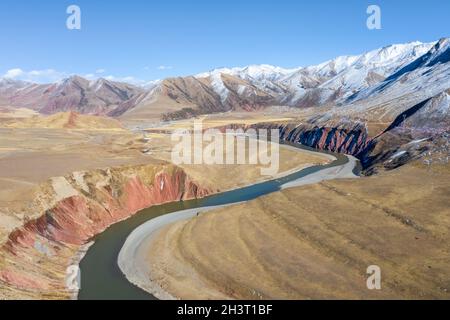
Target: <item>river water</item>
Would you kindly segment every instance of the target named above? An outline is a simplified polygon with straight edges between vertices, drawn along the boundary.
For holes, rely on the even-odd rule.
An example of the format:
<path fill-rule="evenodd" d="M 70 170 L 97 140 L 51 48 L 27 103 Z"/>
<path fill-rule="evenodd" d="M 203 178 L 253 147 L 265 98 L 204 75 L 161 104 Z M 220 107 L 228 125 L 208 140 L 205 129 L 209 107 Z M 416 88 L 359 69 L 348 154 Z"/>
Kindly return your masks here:
<path fill-rule="evenodd" d="M 280 186 L 286 183 L 306 176 L 322 169 L 341 165 L 347 162 L 348 158 L 343 155 L 325 152 L 334 156 L 338 159 L 329 164 L 310 167 L 281 178 L 218 194 L 199 199 L 176 202 L 155 206 L 142 210 L 133 216 L 121 222 L 116 223 L 94 238 L 95 243 L 91 246 L 80 263 L 81 275 L 81 288 L 78 295 L 79 300 L 89 300 L 93 299 L 100 300 L 104 299 L 113 300 L 154 300 L 153 296 L 128 281 L 119 268 L 117 261 L 118 255 L 129 234 L 140 225 L 153 218 L 166 214 L 187 209 L 210 206 L 215 206 L 246 201 L 280 190 Z M 311 151 L 318 151 L 304 146 L 294 145 L 299 148 Z"/>

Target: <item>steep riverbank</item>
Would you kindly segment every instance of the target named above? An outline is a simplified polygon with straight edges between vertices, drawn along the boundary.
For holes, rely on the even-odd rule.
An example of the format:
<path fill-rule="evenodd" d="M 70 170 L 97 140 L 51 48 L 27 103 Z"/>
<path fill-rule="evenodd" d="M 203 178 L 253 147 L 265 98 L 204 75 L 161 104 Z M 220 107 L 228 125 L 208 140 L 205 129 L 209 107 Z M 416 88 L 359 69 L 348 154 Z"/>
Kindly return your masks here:
<path fill-rule="evenodd" d="M 415 160 L 421 159 L 428 153 L 441 152 L 448 142 L 443 137 L 448 136 L 444 128 L 440 130 L 430 130 L 426 128 L 416 128 L 408 126 L 403 122 L 409 117 L 401 115 L 400 120 L 384 122 L 341 119 L 328 120 L 310 119 L 295 119 L 280 121 L 261 122 L 247 125 L 240 123 L 224 125 L 217 128 L 223 131 L 241 129 L 246 130 L 250 128 L 257 129 L 273 129 L 278 130 L 282 141 L 307 146 L 319 150 L 341 153 L 354 156 L 360 161 L 362 168 L 362 174 L 368 176 L 387 170 L 395 169 Z M 396 156 L 399 152 L 403 153 L 401 157 Z"/>
<path fill-rule="evenodd" d="M 145 222 L 177 211 L 203 207 L 223 205 L 229 203 L 234 203 L 251 200 L 266 194 L 277 191 L 285 183 L 308 175 L 322 169 L 341 165 L 347 163 L 346 157 L 341 155 L 333 155 L 313 152 L 313 157 L 338 158 L 331 163 L 307 167 L 296 172 L 268 181 L 262 182 L 220 193 L 196 200 L 169 203 L 165 205 L 151 207 L 144 210 L 126 220 L 116 224 L 96 237 L 96 240 L 83 259 L 80 264 L 81 270 L 81 288 L 78 299 L 152 299 L 153 296 L 135 286 L 128 281 L 120 270 L 117 264 L 117 258 L 122 247 L 130 233 Z M 298 155 L 311 156 L 310 148 L 300 146 L 292 151 Z M 289 148 L 283 147 L 283 149 L 292 150 Z"/>
<path fill-rule="evenodd" d="M 73 293 L 69 292 L 65 286 L 66 269 L 73 261 L 77 253 L 91 238 L 113 224 L 127 218 L 142 209 L 156 204 L 202 197 L 210 193 L 210 190 L 205 189 L 193 182 L 182 169 L 169 164 L 132 166 L 78 173 L 54 179 L 42 185 L 36 200 L 41 204 L 43 215 L 28 221 L 21 227 L 12 232 L 0 250 L 0 277 L 1 295 L 5 298 L 44 298 L 49 299 L 69 298 Z"/>

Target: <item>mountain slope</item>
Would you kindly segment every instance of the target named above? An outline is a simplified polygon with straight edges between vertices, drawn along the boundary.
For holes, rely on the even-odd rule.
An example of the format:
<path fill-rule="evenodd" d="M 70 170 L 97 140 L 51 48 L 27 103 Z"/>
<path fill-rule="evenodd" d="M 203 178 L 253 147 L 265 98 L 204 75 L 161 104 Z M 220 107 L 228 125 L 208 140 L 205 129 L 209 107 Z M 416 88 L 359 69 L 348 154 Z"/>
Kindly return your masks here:
<path fill-rule="evenodd" d="M 163 81 L 143 97 L 140 100 L 135 107 L 129 109 L 119 113 L 114 113 L 114 115 L 127 120 L 147 119 L 162 118 L 166 120 L 186 118 L 202 114 L 222 112 L 233 110 L 245 110 L 250 111 L 262 108 L 271 105 L 276 101 L 272 95 L 262 90 L 245 80 L 235 76 L 219 72 L 215 72 L 204 77 L 198 77 L 171 78 Z"/>
<path fill-rule="evenodd" d="M 291 105 L 302 107 L 308 107 L 316 105 L 333 104 L 341 102 L 350 96 L 359 91 L 377 84 L 384 80 L 395 71 L 426 53 L 431 48 L 432 44 L 424 44 L 417 42 L 401 45 L 393 45 L 368 52 L 360 56 L 355 57 L 351 57 L 347 64 L 342 68 L 340 72 L 325 82 L 307 92 L 296 101 L 292 101 Z"/>
<path fill-rule="evenodd" d="M 109 81 L 104 79 L 99 79 L 95 81 L 90 81 L 78 76 L 73 76 L 57 83 L 51 84 L 29 84 L 17 86 L 14 88 L 9 87 L 8 94 L 3 96 L 6 104 L 13 106 L 30 108 L 44 114 L 50 114 L 67 111 L 74 111 L 82 113 L 95 114 L 107 114 L 109 111 L 126 103 L 137 95 L 141 94 L 145 90 L 128 84 Z M 5 88 L 5 86 L 0 87 Z"/>
<path fill-rule="evenodd" d="M 377 114 L 381 118 L 390 119 L 403 112 L 410 107 L 430 98 L 434 97 L 450 88 L 450 64 L 448 58 L 450 55 L 449 39 L 442 39 L 431 48 L 427 53 L 406 65 L 381 82 L 371 87 L 362 90 L 349 97 L 341 107 L 346 109 L 346 113 L 360 114 Z"/>
<path fill-rule="evenodd" d="M 4 105 L 29 108 L 45 114 L 51 114 L 63 111 L 73 111 L 86 114 L 105 115 L 116 117 L 129 121 L 137 121 L 161 119 L 167 120 L 185 118 L 204 114 L 240 110 L 251 111 L 258 110 L 271 106 L 284 106 L 300 108 L 321 107 L 328 107 L 331 113 L 340 116 L 367 117 L 391 120 L 411 106 L 436 95 L 450 88 L 450 61 L 449 39 L 443 39 L 438 42 L 425 44 L 420 42 L 392 45 L 354 56 L 342 56 L 315 66 L 300 68 L 288 69 L 267 65 L 253 65 L 241 68 L 222 68 L 193 76 L 173 78 L 158 81 L 145 88 L 105 80 L 89 81 L 78 76 L 74 76 L 54 84 L 33 84 L 3 79 L 0 83 L 0 104 Z"/>

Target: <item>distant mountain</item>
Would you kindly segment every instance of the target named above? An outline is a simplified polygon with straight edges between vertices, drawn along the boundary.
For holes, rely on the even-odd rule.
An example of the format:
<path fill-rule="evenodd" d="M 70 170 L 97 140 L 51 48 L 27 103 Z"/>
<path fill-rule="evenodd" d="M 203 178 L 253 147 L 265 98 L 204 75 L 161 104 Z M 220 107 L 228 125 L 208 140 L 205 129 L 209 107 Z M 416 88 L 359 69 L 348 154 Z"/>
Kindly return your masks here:
<path fill-rule="evenodd" d="M 141 96 L 136 106 L 132 108 L 116 110 L 113 116 L 119 116 L 125 119 L 137 119 L 141 120 L 159 118 L 163 118 L 164 120 L 185 118 L 207 113 L 211 113 L 224 112 L 232 110 L 245 110 L 250 111 L 274 104 L 276 100 L 272 94 L 260 89 L 246 80 L 229 74 L 216 72 L 205 77 L 196 77 L 170 78 L 162 81 L 145 95 Z"/>
<path fill-rule="evenodd" d="M 74 111 L 87 114 L 106 115 L 137 121 L 152 119 L 179 119 L 207 113 L 225 112 L 232 110 L 257 110 L 270 106 L 286 106 L 298 108 L 319 107 L 328 107 L 333 114 L 347 116 L 393 118 L 413 105 L 437 95 L 450 88 L 450 63 L 449 38 L 432 43 L 415 42 L 404 44 L 392 45 L 355 56 L 342 56 L 315 66 L 288 69 L 267 65 L 255 65 L 239 68 L 223 68 L 187 77 L 171 78 L 154 82 L 144 88 L 102 79 L 91 81 L 75 76 L 53 84 L 33 84 L 3 79 L 0 83 L 0 103 L 4 105 L 29 108 L 45 114 L 51 114 L 63 111 Z M 322 115 L 328 117 L 330 113 Z"/>
<path fill-rule="evenodd" d="M 0 105 L 6 106 L 5 105 L 10 105 L 10 99 L 18 90 L 32 84 L 22 81 L 17 81 L 9 79 L 0 79 Z"/>
<path fill-rule="evenodd" d="M 0 92 L 4 104 L 32 109 L 44 114 L 50 114 L 68 111 L 75 111 L 80 113 L 93 114 L 107 114 L 111 111 L 125 104 L 130 103 L 135 97 L 144 92 L 142 88 L 123 83 L 114 82 L 103 79 L 99 79 L 95 81 L 90 81 L 78 76 L 73 76 L 53 84 L 35 84 L 19 82 L 14 82 L 10 80 L 3 80 L 0 84 Z"/>

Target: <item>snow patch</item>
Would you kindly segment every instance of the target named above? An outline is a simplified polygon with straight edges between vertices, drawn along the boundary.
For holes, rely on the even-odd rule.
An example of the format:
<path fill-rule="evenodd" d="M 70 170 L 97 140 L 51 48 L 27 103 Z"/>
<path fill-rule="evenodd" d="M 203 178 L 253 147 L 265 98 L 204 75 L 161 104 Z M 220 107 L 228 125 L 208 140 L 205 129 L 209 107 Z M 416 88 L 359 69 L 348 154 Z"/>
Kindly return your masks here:
<path fill-rule="evenodd" d="M 224 103 L 228 97 L 229 91 L 223 83 L 221 73 L 214 73 L 211 78 L 211 84 L 213 88 L 214 91 L 220 96 L 222 104 L 223 103 Z"/>
<path fill-rule="evenodd" d="M 428 140 L 431 138 L 423 138 L 425 139 L 420 139 L 409 142 L 407 145 L 417 144 Z"/>
<path fill-rule="evenodd" d="M 395 159 L 398 158 L 407 153 L 407 151 L 400 151 L 396 153 L 392 156 L 391 155 L 391 159 Z"/>
<path fill-rule="evenodd" d="M 245 91 L 247 87 L 243 85 L 239 85 L 238 88 L 238 90 L 237 91 L 239 95 L 242 95 Z"/>

